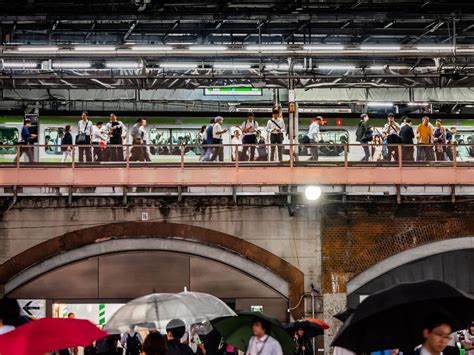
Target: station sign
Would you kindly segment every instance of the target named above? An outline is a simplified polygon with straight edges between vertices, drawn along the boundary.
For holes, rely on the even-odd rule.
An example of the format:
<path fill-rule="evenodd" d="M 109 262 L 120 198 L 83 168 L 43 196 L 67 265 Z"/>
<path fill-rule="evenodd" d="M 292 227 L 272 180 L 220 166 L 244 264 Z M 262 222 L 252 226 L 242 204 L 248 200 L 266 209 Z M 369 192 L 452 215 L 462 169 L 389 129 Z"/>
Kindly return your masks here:
<path fill-rule="evenodd" d="M 210 87 L 204 89 L 204 95 L 207 96 L 262 96 L 264 91 L 260 88 L 241 87 Z"/>
<path fill-rule="evenodd" d="M 259 312 L 263 313 L 263 305 L 251 305 L 250 310 L 253 312 Z"/>
<path fill-rule="evenodd" d="M 21 312 L 24 315 L 35 319 L 44 318 L 46 317 L 46 300 L 42 299 L 22 299 L 18 300 L 19 304 L 20 304 Z"/>

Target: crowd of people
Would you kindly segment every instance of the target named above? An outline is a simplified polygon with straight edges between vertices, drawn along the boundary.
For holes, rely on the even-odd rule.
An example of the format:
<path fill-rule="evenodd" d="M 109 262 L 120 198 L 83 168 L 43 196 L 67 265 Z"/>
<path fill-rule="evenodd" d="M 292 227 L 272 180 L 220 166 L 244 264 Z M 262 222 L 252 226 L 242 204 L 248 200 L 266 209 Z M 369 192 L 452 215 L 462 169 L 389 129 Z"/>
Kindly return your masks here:
<path fill-rule="evenodd" d="M 394 114 L 389 113 L 387 117 L 387 122 L 381 130 L 370 126 L 368 114 L 362 114 L 356 133 L 356 140 L 363 145 L 364 155 L 361 161 L 398 161 L 400 158 L 404 161 L 439 161 L 454 160 L 456 156 L 456 144 L 455 140 L 456 128 L 454 127 L 447 128 L 443 126 L 442 120 L 436 119 L 434 127 L 430 122 L 429 116 L 424 116 L 421 122 L 418 126 L 414 127 L 411 119 L 407 117 L 403 118 L 401 124 L 396 123 Z M 397 145 L 402 145 L 401 153 L 402 157 L 399 156 L 400 153 Z M 415 155 L 415 144 L 417 149 Z"/>

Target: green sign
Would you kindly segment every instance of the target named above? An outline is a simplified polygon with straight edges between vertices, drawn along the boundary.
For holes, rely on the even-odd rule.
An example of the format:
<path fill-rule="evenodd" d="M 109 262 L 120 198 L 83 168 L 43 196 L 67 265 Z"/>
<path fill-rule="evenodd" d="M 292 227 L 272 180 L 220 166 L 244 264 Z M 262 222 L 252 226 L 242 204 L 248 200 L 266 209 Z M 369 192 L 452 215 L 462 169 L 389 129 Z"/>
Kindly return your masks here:
<path fill-rule="evenodd" d="M 212 87 L 204 89 L 204 95 L 209 96 L 262 96 L 263 92 L 261 88 L 241 87 Z"/>

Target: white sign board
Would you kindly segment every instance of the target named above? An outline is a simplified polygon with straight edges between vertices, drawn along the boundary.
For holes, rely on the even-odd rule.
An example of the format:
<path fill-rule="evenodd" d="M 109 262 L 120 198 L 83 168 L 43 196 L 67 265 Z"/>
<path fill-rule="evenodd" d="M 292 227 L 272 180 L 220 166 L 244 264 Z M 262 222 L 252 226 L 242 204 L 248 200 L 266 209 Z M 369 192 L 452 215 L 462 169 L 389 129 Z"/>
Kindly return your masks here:
<path fill-rule="evenodd" d="M 263 313 L 263 305 L 251 305 L 251 309 L 249 309 L 253 312 L 259 312 Z"/>
<path fill-rule="evenodd" d="M 17 301 L 20 303 L 21 312 L 22 314 L 32 318 L 38 319 L 39 318 L 45 318 L 46 316 L 46 300 L 36 299 L 21 299 Z"/>

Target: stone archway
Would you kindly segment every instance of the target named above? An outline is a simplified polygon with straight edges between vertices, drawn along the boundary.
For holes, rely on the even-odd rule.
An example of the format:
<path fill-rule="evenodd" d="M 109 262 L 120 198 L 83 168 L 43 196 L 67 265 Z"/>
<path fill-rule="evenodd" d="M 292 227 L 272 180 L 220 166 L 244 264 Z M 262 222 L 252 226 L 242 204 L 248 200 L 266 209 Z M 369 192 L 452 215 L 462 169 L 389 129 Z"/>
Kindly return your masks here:
<path fill-rule="evenodd" d="M 281 293 L 283 287 L 277 286 L 279 278 L 287 283 L 287 296 L 291 307 L 297 305 L 304 291 L 304 276 L 302 272 L 284 260 L 266 250 L 246 241 L 224 233 L 204 228 L 181 224 L 154 222 L 122 222 L 93 227 L 72 232 L 49 240 L 25 251 L 10 259 L 0 266 L 0 283 L 7 291 L 41 274 L 72 261 L 89 256 L 112 252 L 125 249 L 132 250 L 143 250 L 149 248 L 156 250 L 177 250 L 186 252 L 191 254 L 213 256 L 215 260 L 240 265 L 243 272 L 248 273 L 256 272 L 262 275 L 252 275 L 273 287 Z M 296 318 L 302 316 L 303 308 L 299 307 L 291 313 Z"/>

